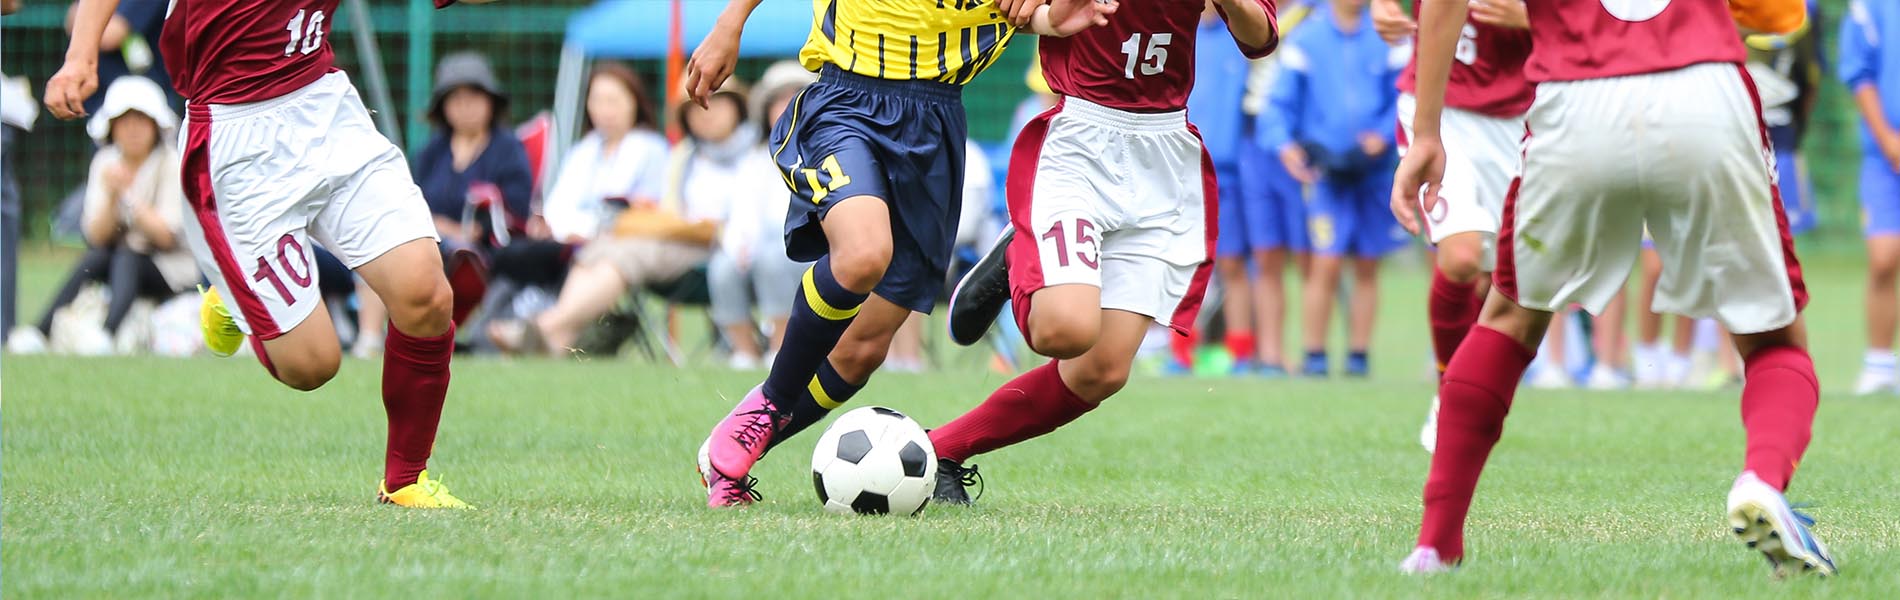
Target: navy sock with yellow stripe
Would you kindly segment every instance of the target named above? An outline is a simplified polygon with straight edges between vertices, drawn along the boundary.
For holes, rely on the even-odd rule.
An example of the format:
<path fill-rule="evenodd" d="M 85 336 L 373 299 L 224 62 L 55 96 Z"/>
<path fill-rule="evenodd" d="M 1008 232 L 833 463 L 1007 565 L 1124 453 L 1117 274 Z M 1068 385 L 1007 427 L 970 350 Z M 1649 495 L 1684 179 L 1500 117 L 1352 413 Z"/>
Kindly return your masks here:
<path fill-rule="evenodd" d="M 822 420 L 833 410 L 841 406 L 862 389 L 867 382 L 850 383 L 839 374 L 830 362 L 826 361 L 820 367 L 808 386 L 807 393 L 791 406 L 788 418 L 781 423 L 779 430 L 771 442 L 772 447 L 801 431 Z"/>
<path fill-rule="evenodd" d="M 815 375 L 854 317 L 869 294 L 852 292 L 839 283 L 832 274 L 829 257 L 823 257 L 806 271 L 794 301 L 783 341 L 762 388 L 764 395 L 775 404 L 783 417 L 806 395 Z"/>

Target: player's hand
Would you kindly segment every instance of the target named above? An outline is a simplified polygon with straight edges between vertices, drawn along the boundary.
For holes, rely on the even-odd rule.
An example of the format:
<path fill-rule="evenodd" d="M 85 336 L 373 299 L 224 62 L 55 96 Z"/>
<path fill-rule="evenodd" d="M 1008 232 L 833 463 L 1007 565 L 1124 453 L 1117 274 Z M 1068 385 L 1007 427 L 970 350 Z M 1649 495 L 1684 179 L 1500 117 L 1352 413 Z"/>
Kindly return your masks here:
<path fill-rule="evenodd" d="M 1048 20 L 1056 36 L 1064 37 L 1078 33 L 1092 27 L 1106 25 L 1108 16 L 1117 11 L 1119 4 L 1115 0 L 1050 0 Z"/>
<path fill-rule="evenodd" d="M 1882 131 L 1876 127 L 1874 137 L 1878 147 L 1889 166 L 1896 173 L 1900 173 L 1900 133 L 1890 130 Z"/>
<path fill-rule="evenodd" d="M 96 60 L 76 61 L 69 60 L 61 68 L 47 83 L 44 102 L 55 117 L 64 120 L 75 119 L 87 115 L 82 103 L 98 89 L 98 81 Z"/>
<path fill-rule="evenodd" d="M 1303 184 L 1312 184 L 1318 181 L 1318 174 L 1309 166 L 1309 157 L 1303 148 L 1295 143 L 1288 143 L 1281 148 L 1279 157 L 1284 167 L 1295 179 Z"/>
<path fill-rule="evenodd" d="M 709 97 L 732 75 L 737 61 L 741 30 L 737 27 L 730 27 L 718 23 L 692 54 L 685 68 L 685 92 L 689 98 L 703 108 L 708 108 Z"/>
<path fill-rule="evenodd" d="M 1417 23 L 1413 21 L 1396 0 L 1373 0 L 1371 7 L 1371 12 L 1375 29 L 1383 40 L 1394 45 L 1411 38 L 1417 32 Z"/>
<path fill-rule="evenodd" d="M 1530 25 L 1523 0 L 1469 0 L 1469 17 L 1477 22 L 1500 27 L 1518 29 L 1529 29 Z"/>
<path fill-rule="evenodd" d="M 1383 135 L 1371 132 L 1366 132 L 1359 136 L 1359 142 L 1361 151 L 1369 157 L 1377 157 L 1384 154 L 1388 145 Z"/>
<path fill-rule="evenodd" d="M 1037 8 L 1048 4 L 1048 0 L 995 0 L 997 8 L 1007 19 L 1010 24 L 1015 27 L 1027 27 Z"/>
<path fill-rule="evenodd" d="M 1421 232 L 1420 212 L 1421 208 L 1428 214 L 1435 210 L 1441 200 L 1439 196 L 1446 162 L 1445 154 L 1441 141 L 1435 137 L 1421 137 L 1412 140 L 1395 174 L 1394 186 L 1391 196 L 1391 209 L 1397 221 L 1409 232 L 1415 235 Z"/>

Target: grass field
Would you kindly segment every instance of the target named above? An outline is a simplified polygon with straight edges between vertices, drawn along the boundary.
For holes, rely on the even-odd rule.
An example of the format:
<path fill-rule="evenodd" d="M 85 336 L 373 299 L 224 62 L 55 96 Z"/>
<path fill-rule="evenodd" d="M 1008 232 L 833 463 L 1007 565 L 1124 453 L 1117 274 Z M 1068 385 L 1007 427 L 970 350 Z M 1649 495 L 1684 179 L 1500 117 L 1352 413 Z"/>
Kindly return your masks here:
<path fill-rule="evenodd" d="M 460 361 L 433 468 L 480 511 L 422 514 L 373 504 L 383 442 L 376 364 L 350 361 L 340 378 L 315 394 L 289 392 L 246 360 L 4 358 L 2 593 L 9 597 L 290 596 L 434 595 L 444 597 L 580 596 L 673 597 L 1732 597 L 1765 593 L 1887 598 L 1900 588 L 1899 400 L 1842 395 L 1858 366 L 1860 294 L 1851 261 L 1810 259 L 1815 345 L 1826 396 L 1794 497 L 1817 503 L 1818 532 L 1836 551 L 1843 575 L 1832 580 L 1768 581 L 1766 565 L 1730 538 L 1720 513 L 1743 449 L 1734 393 L 1523 392 L 1473 508 L 1467 567 L 1448 576 L 1405 578 L 1393 568 L 1411 547 L 1427 460 L 1414 439 L 1430 386 L 1424 375 L 1423 278 L 1407 267 L 1390 279 L 1373 379 L 1364 383 L 1143 378 L 1095 414 L 1048 438 L 979 458 L 989 489 L 975 508 L 934 507 L 917 518 L 841 517 L 820 512 L 806 472 L 813 434 L 790 442 L 757 469 L 766 499 L 750 510 L 708 511 L 692 470 L 692 455 L 707 427 L 760 375 L 703 368 L 677 370 L 632 360 L 577 362 Z M 880 375 L 857 403 L 896 406 L 931 426 L 953 417 L 1003 381 L 960 354 L 949 371 L 927 375 Z"/>

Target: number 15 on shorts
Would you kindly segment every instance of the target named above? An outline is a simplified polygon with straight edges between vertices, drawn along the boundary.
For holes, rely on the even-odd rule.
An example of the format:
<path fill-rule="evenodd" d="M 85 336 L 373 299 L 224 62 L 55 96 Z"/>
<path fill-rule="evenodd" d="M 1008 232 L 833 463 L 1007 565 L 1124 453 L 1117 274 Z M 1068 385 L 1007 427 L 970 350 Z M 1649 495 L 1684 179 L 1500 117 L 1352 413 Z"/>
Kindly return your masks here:
<path fill-rule="evenodd" d="M 1038 235 L 1038 250 L 1047 284 L 1052 285 L 1063 283 L 1084 283 L 1099 285 L 1100 244 L 1097 236 L 1099 232 L 1097 226 L 1090 220 L 1083 218 L 1067 218 L 1054 220 Z"/>

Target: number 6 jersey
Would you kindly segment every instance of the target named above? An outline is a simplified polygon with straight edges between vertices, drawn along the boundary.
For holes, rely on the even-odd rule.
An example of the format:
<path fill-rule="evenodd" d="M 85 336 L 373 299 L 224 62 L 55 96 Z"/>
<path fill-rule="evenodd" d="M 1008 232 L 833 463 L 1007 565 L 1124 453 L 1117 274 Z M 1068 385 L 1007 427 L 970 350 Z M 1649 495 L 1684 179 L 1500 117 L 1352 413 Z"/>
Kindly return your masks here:
<path fill-rule="evenodd" d="M 1184 109 L 1194 79 L 1195 33 L 1204 8 L 1203 0 L 1130 0 L 1103 25 L 1065 38 L 1042 37 L 1039 50 L 1045 77 L 1053 92 L 1113 108 L 1135 112 L 1160 112 Z M 1241 48 L 1249 58 L 1261 58 L 1273 51 L 1278 38 L 1261 48 Z M 1276 13 L 1274 0 L 1253 0 L 1262 6 L 1271 20 Z"/>
<path fill-rule="evenodd" d="M 160 42 L 167 70 L 178 93 L 192 102 L 220 104 L 246 103 L 275 98 L 307 86 L 335 68 L 328 38 L 339 0 L 171 0 Z M 433 0 L 438 8 L 453 4 L 455 0 Z"/>

